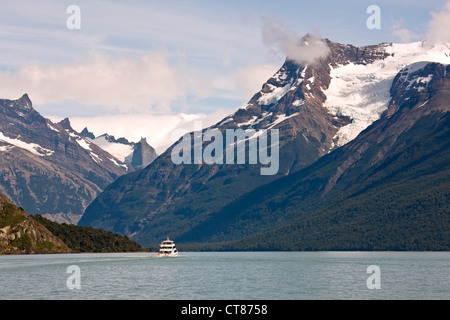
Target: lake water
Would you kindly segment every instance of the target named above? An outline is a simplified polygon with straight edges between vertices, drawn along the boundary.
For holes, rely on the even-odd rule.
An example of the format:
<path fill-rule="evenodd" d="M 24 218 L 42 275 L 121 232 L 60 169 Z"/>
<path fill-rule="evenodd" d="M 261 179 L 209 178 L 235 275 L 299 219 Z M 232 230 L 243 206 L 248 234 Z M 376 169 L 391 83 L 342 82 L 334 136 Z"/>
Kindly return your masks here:
<path fill-rule="evenodd" d="M 124 299 L 227 300 L 266 300 L 381 299 L 385 300 L 402 299 L 450 299 L 450 252 L 185 252 L 174 258 L 159 258 L 153 253 L 85 254 L 28 255 L 0 256 L 0 299 L 42 299 L 47 300 L 70 299 Z"/>

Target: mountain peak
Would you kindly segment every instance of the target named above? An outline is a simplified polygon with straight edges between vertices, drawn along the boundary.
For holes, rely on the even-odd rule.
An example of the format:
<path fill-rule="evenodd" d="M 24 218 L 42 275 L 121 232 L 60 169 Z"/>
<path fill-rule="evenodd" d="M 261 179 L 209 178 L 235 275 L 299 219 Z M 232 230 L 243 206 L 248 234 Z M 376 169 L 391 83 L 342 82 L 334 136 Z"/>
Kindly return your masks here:
<path fill-rule="evenodd" d="M 17 100 L 21 105 L 25 107 L 32 108 L 32 103 L 27 93 L 26 93 L 22 95 L 22 97 Z"/>
<path fill-rule="evenodd" d="M 158 156 L 153 147 L 150 146 L 147 142 L 145 137 L 142 137 L 140 141 L 135 145 L 132 158 L 132 163 L 131 161 L 132 166 L 136 168 L 137 169 L 141 169 L 147 166 L 154 161 L 157 157 Z"/>
<path fill-rule="evenodd" d="M 116 143 L 125 145 L 132 146 L 134 145 L 134 143 L 129 141 L 124 137 L 119 137 L 121 138 L 116 139 L 114 135 L 111 135 L 107 133 L 105 133 L 95 138 L 96 139 L 97 139 L 96 141 L 103 139 L 108 142 L 112 143 Z"/>
<path fill-rule="evenodd" d="M 443 64 L 435 62 L 423 62 L 423 61 L 408 65 L 398 73 L 394 80 L 390 91 L 392 98 L 389 107 L 383 115 L 388 117 L 401 108 L 406 106 L 410 109 L 415 108 L 421 108 L 423 112 L 430 107 L 433 111 L 435 106 L 430 106 L 430 102 L 435 100 L 435 92 L 439 90 L 448 90 L 450 75 L 450 64 Z M 449 105 L 444 101 L 440 101 L 436 104 L 441 111 L 449 112 Z"/>
<path fill-rule="evenodd" d="M 65 117 L 67 118 L 65 118 L 58 123 L 63 129 L 69 130 L 73 130 L 71 126 L 71 124 L 69 118 Z"/>
<path fill-rule="evenodd" d="M 18 99 L 13 100 L 9 99 L 0 99 L 1 103 L 0 106 L 5 107 L 10 107 L 8 108 L 16 111 L 28 113 L 34 111 L 33 106 L 32 108 L 32 103 L 28 95 L 26 93 L 23 95 Z"/>
<path fill-rule="evenodd" d="M 33 108 L 32 103 L 28 95 L 29 94 L 24 93 L 20 98 L 15 100 L 5 99 L 0 99 L 0 108 L 2 111 L 3 119 L 0 119 L 0 126 L 2 122 L 2 120 L 4 125 L 9 125 L 13 123 L 17 120 L 29 124 L 33 124 L 39 123 L 43 124 L 47 121 Z"/>
<path fill-rule="evenodd" d="M 80 134 L 85 137 L 92 139 L 92 140 L 95 139 L 95 136 L 92 131 L 91 133 L 86 126 L 81 132 Z"/>

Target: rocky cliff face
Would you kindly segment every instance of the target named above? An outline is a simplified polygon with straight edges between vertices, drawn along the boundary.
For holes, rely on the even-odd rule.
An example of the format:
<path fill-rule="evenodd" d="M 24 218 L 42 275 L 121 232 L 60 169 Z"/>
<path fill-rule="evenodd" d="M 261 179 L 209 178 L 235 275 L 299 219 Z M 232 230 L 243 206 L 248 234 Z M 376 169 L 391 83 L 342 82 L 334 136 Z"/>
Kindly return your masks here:
<path fill-rule="evenodd" d="M 157 154 L 153 147 L 152 147 L 147 143 L 146 138 L 142 138 L 139 142 L 134 145 L 134 149 L 133 151 L 131 165 L 137 170 L 142 169 L 149 165 L 150 164 L 157 158 Z"/>
<path fill-rule="evenodd" d="M 21 208 L 16 207 L 8 198 L 0 195 L 0 254 L 36 253 L 68 253 L 72 251 L 60 239 L 55 236 L 42 225 L 36 221 Z"/>

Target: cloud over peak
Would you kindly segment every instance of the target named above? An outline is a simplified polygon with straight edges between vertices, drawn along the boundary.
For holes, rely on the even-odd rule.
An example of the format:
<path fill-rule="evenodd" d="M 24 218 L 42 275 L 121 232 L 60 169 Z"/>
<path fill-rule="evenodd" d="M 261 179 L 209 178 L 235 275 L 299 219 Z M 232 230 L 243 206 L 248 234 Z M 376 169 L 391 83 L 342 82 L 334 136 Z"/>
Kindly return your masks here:
<path fill-rule="evenodd" d="M 433 43 L 440 42 L 445 42 L 450 43 L 450 0 L 448 0 L 445 4 L 441 10 L 435 12 L 431 12 L 432 18 L 428 25 L 427 40 Z"/>
<path fill-rule="evenodd" d="M 273 54 L 281 53 L 288 59 L 300 64 L 310 64 L 315 62 L 319 59 L 328 55 L 329 51 L 328 45 L 326 43 L 320 36 L 317 31 L 310 33 L 303 37 L 301 37 L 292 30 L 287 27 L 283 22 L 272 18 L 263 18 L 262 38 L 263 42 Z"/>

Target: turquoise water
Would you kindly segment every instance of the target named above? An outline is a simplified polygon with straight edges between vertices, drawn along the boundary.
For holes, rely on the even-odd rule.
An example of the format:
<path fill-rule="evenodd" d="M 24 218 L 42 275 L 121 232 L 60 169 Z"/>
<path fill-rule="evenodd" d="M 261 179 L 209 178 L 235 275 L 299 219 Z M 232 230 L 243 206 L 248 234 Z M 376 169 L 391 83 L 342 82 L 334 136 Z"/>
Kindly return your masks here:
<path fill-rule="evenodd" d="M 450 253 L 446 252 L 257 252 L 186 252 L 175 258 L 160 258 L 152 253 L 27 255 L 0 256 L 0 299 L 43 299 L 47 300 L 68 299 L 186 299 L 201 300 L 205 299 L 220 300 L 226 299 L 239 300 L 360 299 L 450 299 Z M 374 273 L 368 273 L 367 268 L 374 265 L 380 269 Z M 74 265 L 80 273 L 68 273 L 68 267 Z M 369 289 L 367 281 L 370 276 L 369 283 L 379 285 L 379 289 Z M 79 284 L 80 288 L 68 289 L 71 285 Z"/>

